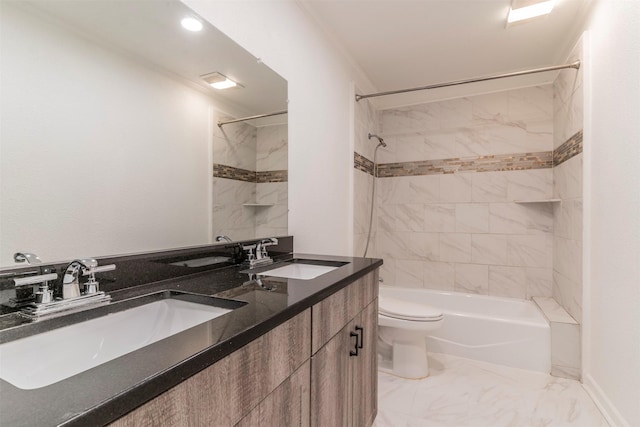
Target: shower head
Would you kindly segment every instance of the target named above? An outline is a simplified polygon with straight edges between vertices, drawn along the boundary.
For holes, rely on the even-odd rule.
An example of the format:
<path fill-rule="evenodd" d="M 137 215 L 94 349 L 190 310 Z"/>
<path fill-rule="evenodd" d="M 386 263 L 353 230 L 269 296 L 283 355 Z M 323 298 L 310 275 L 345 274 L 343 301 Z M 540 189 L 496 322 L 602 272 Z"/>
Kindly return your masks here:
<path fill-rule="evenodd" d="M 386 147 L 387 145 L 382 138 L 377 135 L 369 133 L 368 135 L 368 139 L 374 138 L 378 139 L 379 143 L 382 147 Z"/>

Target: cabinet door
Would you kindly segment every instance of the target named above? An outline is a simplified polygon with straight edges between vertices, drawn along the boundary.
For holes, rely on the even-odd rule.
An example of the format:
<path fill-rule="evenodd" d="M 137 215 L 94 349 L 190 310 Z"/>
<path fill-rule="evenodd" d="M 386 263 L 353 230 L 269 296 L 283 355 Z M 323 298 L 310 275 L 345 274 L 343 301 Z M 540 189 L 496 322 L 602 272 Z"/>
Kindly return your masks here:
<path fill-rule="evenodd" d="M 310 397 L 309 393 L 310 375 L 310 362 L 308 359 L 295 373 L 281 384 L 270 394 L 255 408 L 236 425 L 236 427 L 273 427 L 277 426 L 296 427 L 308 427 L 310 422 Z"/>
<path fill-rule="evenodd" d="M 346 426 L 350 425 L 351 407 L 350 378 L 351 360 L 356 357 L 350 357 L 349 352 L 354 348 L 355 338 L 350 337 L 348 324 L 313 355 L 311 359 L 311 426 L 317 427 L 328 426 L 326 427 Z"/>
<path fill-rule="evenodd" d="M 353 422 L 349 425 L 358 426 L 370 426 L 373 422 L 377 413 L 377 320 L 378 316 L 377 299 L 374 299 L 354 320 L 353 327 L 362 337 L 357 357 L 352 358 L 351 374 L 352 380 L 352 416 Z"/>

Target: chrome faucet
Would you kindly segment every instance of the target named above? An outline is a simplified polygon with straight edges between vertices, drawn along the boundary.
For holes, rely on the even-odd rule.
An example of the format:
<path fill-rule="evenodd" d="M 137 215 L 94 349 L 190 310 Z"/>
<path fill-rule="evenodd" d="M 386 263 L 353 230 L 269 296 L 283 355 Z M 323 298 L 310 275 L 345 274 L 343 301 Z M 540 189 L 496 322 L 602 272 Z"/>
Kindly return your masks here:
<path fill-rule="evenodd" d="M 230 238 L 226 235 L 219 235 L 215 237 L 215 241 L 218 242 L 226 241 L 227 242 L 232 242 L 232 239 Z"/>
<path fill-rule="evenodd" d="M 97 266 L 97 261 L 90 259 L 86 259 L 82 260 L 74 260 L 66 267 L 62 282 L 62 298 L 65 299 L 80 297 L 81 295 L 79 285 L 79 278 L 85 271 L 89 271 L 89 268 Z"/>
<path fill-rule="evenodd" d="M 98 267 L 98 262 L 94 259 L 88 259 L 74 260 L 66 267 L 62 282 L 62 293 L 63 299 L 75 298 L 84 295 L 90 295 L 99 293 L 99 284 L 96 280 L 95 273 L 114 270 L 117 267 L 113 264 Z M 79 276 L 89 275 L 89 280 L 84 284 L 84 292 L 80 293 L 80 286 Z"/>

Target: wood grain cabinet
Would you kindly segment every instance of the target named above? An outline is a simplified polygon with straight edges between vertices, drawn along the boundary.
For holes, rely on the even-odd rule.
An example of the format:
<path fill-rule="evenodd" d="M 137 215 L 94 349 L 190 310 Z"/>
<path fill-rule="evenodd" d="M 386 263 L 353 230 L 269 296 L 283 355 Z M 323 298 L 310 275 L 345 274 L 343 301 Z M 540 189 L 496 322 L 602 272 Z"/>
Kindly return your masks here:
<path fill-rule="evenodd" d="M 367 427 L 372 424 L 377 412 L 377 316 L 378 270 L 359 279 L 257 339 L 114 422 L 114 427 L 167 426 L 183 426 L 292 427 L 296 426 Z"/>
<path fill-rule="evenodd" d="M 366 427 L 372 424 L 377 412 L 377 273 L 369 275 L 323 301 L 312 308 L 313 328 L 312 343 L 318 346 L 311 359 L 311 425 L 320 427 L 325 426 L 341 426 Z M 337 328 L 341 325 L 335 319 L 343 319 L 344 325 L 329 339 L 326 332 L 321 334 L 328 340 L 316 339 L 317 328 Z"/>

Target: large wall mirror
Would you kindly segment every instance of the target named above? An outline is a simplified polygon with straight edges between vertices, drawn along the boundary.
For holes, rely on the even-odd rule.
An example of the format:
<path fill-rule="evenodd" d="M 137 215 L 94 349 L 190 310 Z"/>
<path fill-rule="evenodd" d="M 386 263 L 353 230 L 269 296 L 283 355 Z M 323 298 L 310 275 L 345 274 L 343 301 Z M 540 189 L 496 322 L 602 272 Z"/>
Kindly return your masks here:
<path fill-rule="evenodd" d="M 217 126 L 219 122 L 287 109 L 287 84 L 284 79 L 178 1 L 0 1 L 0 268 L 15 266 L 13 255 L 16 251 L 35 252 L 47 263 L 89 256 L 96 257 L 201 245 L 213 242 L 214 236 L 224 234 L 236 240 L 287 234 L 287 115 Z M 216 91 L 201 77 L 217 72 L 238 83 L 237 87 Z M 188 31 L 180 25 L 184 17 L 197 18 L 203 25 L 202 31 Z"/>

